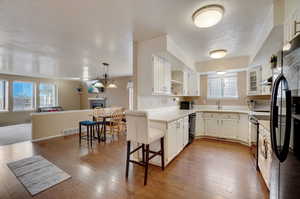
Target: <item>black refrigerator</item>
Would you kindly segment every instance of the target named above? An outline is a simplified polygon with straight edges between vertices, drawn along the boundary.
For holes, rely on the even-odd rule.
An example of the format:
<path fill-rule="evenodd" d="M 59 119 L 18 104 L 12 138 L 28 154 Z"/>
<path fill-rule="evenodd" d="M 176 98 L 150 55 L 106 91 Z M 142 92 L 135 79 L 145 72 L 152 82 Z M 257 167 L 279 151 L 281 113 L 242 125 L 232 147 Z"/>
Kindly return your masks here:
<path fill-rule="evenodd" d="M 279 52 L 277 56 L 277 65 L 273 77 L 271 111 L 271 119 L 270 123 L 271 143 L 273 151 L 270 178 L 270 199 L 300 199 L 300 124 L 299 110 L 300 82 L 300 35 L 292 40 L 288 49 Z"/>

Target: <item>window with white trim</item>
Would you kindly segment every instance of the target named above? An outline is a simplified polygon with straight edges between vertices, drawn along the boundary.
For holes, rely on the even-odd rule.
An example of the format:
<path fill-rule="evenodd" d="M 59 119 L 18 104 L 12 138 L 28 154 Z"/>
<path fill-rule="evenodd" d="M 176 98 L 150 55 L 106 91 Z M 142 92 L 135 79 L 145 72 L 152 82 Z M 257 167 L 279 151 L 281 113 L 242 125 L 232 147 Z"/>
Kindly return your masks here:
<path fill-rule="evenodd" d="M 228 73 L 230 74 L 220 75 L 210 75 L 208 76 L 208 80 L 207 97 L 210 98 L 214 99 L 227 98 L 238 98 L 237 79 L 237 74 L 235 73 Z"/>
<path fill-rule="evenodd" d="M 50 107 L 57 106 L 57 91 L 56 86 L 55 84 L 47 83 L 40 83 L 39 86 L 39 107 Z"/>
<path fill-rule="evenodd" d="M 13 81 L 13 105 L 13 110 L 16 111 L 22 111 L 33 110 L 35 106 L 35 89 L 34 82 L 20 81 Z"/>
<path fill-rule="evenodd" d="M 8 87 L 8 82 L 5 80 L 0 80 L 0 111 L 4 111 L 7 110 L 8 106 L 8 96 L 7 98 L 8 91 L 7 93 Z"/>

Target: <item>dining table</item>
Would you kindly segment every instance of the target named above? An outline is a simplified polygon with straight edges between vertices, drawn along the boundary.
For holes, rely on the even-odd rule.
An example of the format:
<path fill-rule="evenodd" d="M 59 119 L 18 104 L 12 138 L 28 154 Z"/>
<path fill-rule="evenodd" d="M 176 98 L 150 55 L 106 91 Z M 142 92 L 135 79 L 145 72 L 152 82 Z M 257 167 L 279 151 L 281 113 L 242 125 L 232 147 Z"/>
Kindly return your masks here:
<path fill-rule="evenodd" d="M 98 116 L 97 117 L 93 116 L 93 121 L 96 121 L 97 123 L 97 125 L 101 125 L 102 125 L 100 133 L 100 135 L 103 135 L 101 139 L 101 141 L 106 142 L 106 137 L 107 125 L 110 120 L 112 117 L 113 111 L 106 111 L 105 113 Z M 124 115 L 125 115 L 125 112 L 121 113 Z M 99 129 L 100 131 L 99 126 L 98 126 L 98 130 L 99 132 Z"/>

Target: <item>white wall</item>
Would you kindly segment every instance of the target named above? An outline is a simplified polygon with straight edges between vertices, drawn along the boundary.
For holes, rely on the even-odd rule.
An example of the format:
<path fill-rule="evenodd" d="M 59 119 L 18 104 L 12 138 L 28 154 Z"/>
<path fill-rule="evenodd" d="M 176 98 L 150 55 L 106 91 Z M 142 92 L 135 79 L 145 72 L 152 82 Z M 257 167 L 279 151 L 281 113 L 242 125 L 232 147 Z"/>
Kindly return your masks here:
<path fill-rule="evenodd" d="M 132 77 L 121 77 L 117 78 L 114 78 L 115 83 L 117 86 L 117 88 L 110 88 L 106 89 L 104 93 L 102 93 L 98 94 L 98 95 L 98 97 L 106 97 L 107 99 L 107 106 L 109 107 L 114 106 L 118 106 L 126 108 L 129 108 L 129 94 L 128 90 L 127 85 L 130 80 L 132 80 Z M 83 93 L 82 91 L 81 98 L 81 109 L 88 109 L 89 107 L 89 103 L 88 98 L 96 98 L 97 94 L 96 94 L 92 94 L 88 93 L 86 85 L 82 82 Z"/>

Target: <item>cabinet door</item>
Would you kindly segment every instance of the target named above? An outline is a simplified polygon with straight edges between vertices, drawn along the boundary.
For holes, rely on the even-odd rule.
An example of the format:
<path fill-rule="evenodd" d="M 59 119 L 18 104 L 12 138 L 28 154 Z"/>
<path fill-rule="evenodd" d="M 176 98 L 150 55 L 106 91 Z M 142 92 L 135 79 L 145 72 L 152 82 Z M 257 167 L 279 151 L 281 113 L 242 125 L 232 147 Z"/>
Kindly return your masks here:
<path fill-rule="evenodd" d="M 177 150 L 176 154 L 177 154 L 182 150 L 184 143 L 184 139 L 183 141 L 184 135 L 184 130 L 183 123 L 183 119 L 181 119 L 177 121 L 177 130 L 176 135 L 177 133 L 176 137 L 177 141 L 177 147 L 176 152 Z"/>
<path fill-rule="evenodd" d="M 203 113 L 197 113 L 196 116 L 196 136 L 204 136 L 205 134 L 205 130 L 204 126 L 205 126 L 204 124 Z"/>
<path fill-rule="evenodd" d="M 169 124 L 168 123 L 167 140 L 167 159 L 168 161 L 172 159 L 176 156 L 177 152 L 177 140 L 176 136 L 177 132 L 177 122 L 173 122 Z"/>
<path fill-rule="evenodd" d="M 250 128 L 248 119 L 248 115 L 242 114 L 240 114 L 239 126 L 238 130 L 239 129 L 237 134 L 238 138 L 238 140 L 242 141 L 248 144 L 249 145 L 250 145 L 251 139 L 250 139 L 251 134 L 250 131 L 252 130 L 248 128 Z M 255 139 L 253 137 L 252 141 L 253 139 L 255 140 L 256 140 L 256 136 L 255 137 Z M 256 134 L 256 132 L 254 134 L 255 136 Z M 256 128 L 254 129 L 256 130 Z"/>
<path fill-rule="evenodd" d="M 159 93 L 162 94 L 164 93 L 165 85 L 165 81 L 164 77 L 165 75 L 164 60 L 163 58 L 159 58 L 159 75 L 158 73 L 159 79 Z"/>
<path fill-rule="evenodd" d="M 260 90 L 261 76 L 261 67 L 259 66 L 249 70 L 247 73 L 248 91 L 248 95 L 257 95 L 261 94 Z"/>
<path fill-rule="evenodd" d="M 160 90 L 159 83 L 160 82 L 159 77 L 160 76 L 159 73 L 160 73 L 159 68 L 159 58 L 157 56 L 153 56 L 153 94 L 158 94 Z"/>
<path fill-rule="evenodd" d="M 189 124 L 188 117 L 186 117 L 184 118 L 183 129 L 183 133 L 184 131 L 183 136 L 183 141 L 184 139 L 183 143 L 183 147 L 184 147 L 188 144 L 189 140 Z"/>
<path fill-rule="evenodd" d="M 238 121 L 239 120 L 220 120 L 220 125 L 221 129 L 220 127 L 221 133 L 220 131 L 222 138 L 232 139 L 236 139 L 237 137 Z"/>
<path fill-rule="evenodd" d="M 191 82 L 191 73 L 189 72 L 187 72 L 187 79 L 188 77 L 187 82 L 187 96 L 191 96 L 192 85 Z"/>
<path fill-rule="evenodd" d="M 211 119 L 205 119 L 205 123 L 206 135 L 209 136 L 217 137 L 221 136 L 219 134 L 219 120 L 217 119 L 213 119 L 213 118 Z"/>
<path fill-rule="evenodd" d="M 188 72 L 184 71 L 186 72 L 183 72 L 183 96 L 187 96 L 188 94 Z"/>
<path fill-rule="evenodd" d="M 167 61 L 165 62 L 164 73 L 164 90 L 165 94 L 171 94 L 171 64 Z"/>
<path fill-rule="evenodd" d="M 200 96 L 200 75 L 198 74 L 196 74 L 196 96 Z"/>

